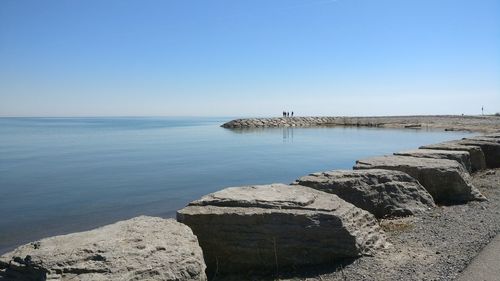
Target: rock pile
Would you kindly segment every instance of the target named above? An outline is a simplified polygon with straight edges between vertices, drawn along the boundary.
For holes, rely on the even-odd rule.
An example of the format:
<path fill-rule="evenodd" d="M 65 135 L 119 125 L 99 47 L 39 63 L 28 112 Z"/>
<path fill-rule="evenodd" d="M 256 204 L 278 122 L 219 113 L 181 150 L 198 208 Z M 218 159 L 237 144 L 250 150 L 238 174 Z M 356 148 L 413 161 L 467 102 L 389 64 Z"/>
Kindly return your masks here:
<path fill-rule="evenodd" d="M 415 129 L 429 128 L 430 129 L 443 129 L 448 131 L 465 130 L 474 131 L 491 132 L 498 131 L 500 124 L 500 118 L 489 116 L 480 117 L 476 116 L 389 116 L 367 117 L 349 117 L 345 116 L 329 117 L 289 117 L 236 119 L 223 124 L 221 127 L 237 129 L 265 127 L 302 127 L 325 126 L 344 126 L 398 128 Z M 496 136 L 493 132 L 490 136 Z"/>
<path fill-rule="evenodd" d="M 371 254 L 376 250 L 385 246 L 385 238 L 374 216 L 341 199 L 337 196 L 299 185 L 292 186 L 280 184 L 228 188 L 208 195 L 191 203 L 177 214 L 178 221 L 184 223 L 190 227 L 198 238 L 204 254 L 209 271 L 222 273 L 235 272 L 245 272 L 249 270 L 270 271 L 278 268 L 288 268 L 297 266 L 326 264 L 338 259 L 355 257 L 366 254 Z"/>
<path fill-rule="evenodd" d="M 222 125 L 222 127 L 227 128 L 245 128 L 268 127 L 302 127 L 319 126 L 331 124 L 335 124 L 340 122 L 340 117 L 284 117 L 280 118 L 261 118 L 243 119 L 239 119 L 233 120 Z"/>

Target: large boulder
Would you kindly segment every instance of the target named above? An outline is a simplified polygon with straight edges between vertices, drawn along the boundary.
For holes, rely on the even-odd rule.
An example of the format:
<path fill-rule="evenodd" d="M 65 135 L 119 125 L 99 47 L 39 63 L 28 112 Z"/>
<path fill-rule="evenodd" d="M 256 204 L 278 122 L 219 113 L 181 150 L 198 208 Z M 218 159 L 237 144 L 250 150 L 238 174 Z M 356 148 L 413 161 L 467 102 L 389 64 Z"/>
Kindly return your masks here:
<path fill-rule="evenodd" d="M 496 138 L 500 138 L 500 132 L 496 132 L 498 133 L 491 133 L 484 135 L 485 137 Z"/>
<path fill-rule="evenodd" d="M 421 158 L 406 156 L 399 156 L 391 155 L 371 158 L 357 161 L 353 169 L 383 169 L 403 171 L 418 180 L 427 190 L 433 197 L 436 202 L 463 202 L 473 200 L 485 200 L 485 197 L 472 185 L 470 175 L 457 161 L 444 159 Z"/>
<path fill-rule="evenodd" d="M 191 203 L 177 213 L 177 220 L 190 226 L 198 238 L 202 247 L 209 272 L 230 273 L 237 272 L 241 273 L 256 270 L 265 272 L 278 269 L 309 265 L 327 264 L 339 259 L 350 258 L 372 253 L 376 250 L 385 246 L 385 238 L 374 216 L 341 199 L 337 196 L 301 186 L 293 186 L 280 184 L 226 188 Z"/>
<path fill-rule="evenodd" d="M 498 143 L 500 143 L 500 137 L 491 135 L 479 135 L 481 136 L 477 136 L 468 138 L 463 138 L 466 140 L 477 140 L 488 141 Z"/>
<path fill-rule="evenodd" d="M 470 155 L 471 171 L 474 172 L 486 169 L 485 157 L 481 147 L 472 145 L 468 145 L 460 144 L 459 141 L 450 141 L 436 144 L 427 145 L 419 147 L 421 149 L 439 150 L 454 151 L 467 151 Z"/>
<path fill-rule="evenodd" d="M 500 167 L 500 142 L 492 138 L 471 138 L 469 139 L 464 139 L 459 141 L 458 144 L 479 146 L 482 150 L 484 154 L 487 167 L 490 168 L 496 168 Z"/>
<path fill-rule="evenodd" d="M 445 150 L 423 149 L 413 149 L 415 150 L 410 150 L 394 153 L 394 155 L 405 156 L 409 156 L 423 158 L 445 159 L 454 160 L 458 162 L 469 172 L 471 172 L 471 165 L 470 156 L 469 152 L 465 151 L 454 151 L 450 150 L 446 151 Z"/>
<path fill-rule="evenodd" d="M 399 171 L 384 170 L 376 169 L 368 170 L 339 170 L 315 173 L 299 178 L 294 184 L 306 186 L 329 193 L 335 194 L 346 201 L 373 214 L 378 218 L 397 216 L 405 216 L 412 215 L 419 212 L 426 211 L 435 206 L 432 196 L 422 187 L 418 181 L 407 174 Z"/>
<path fill-rule="evenodd" d="M 201 249 L 198 244 L 197 239 L 188 227 L 170 219 L 142 216 L 89 231 L 47 238 L 20 247 L 0 257 L 0 279 L 11 280 L 69 280 L 73 281 L 110 280 L 206 280 L 205 265 Z"/>

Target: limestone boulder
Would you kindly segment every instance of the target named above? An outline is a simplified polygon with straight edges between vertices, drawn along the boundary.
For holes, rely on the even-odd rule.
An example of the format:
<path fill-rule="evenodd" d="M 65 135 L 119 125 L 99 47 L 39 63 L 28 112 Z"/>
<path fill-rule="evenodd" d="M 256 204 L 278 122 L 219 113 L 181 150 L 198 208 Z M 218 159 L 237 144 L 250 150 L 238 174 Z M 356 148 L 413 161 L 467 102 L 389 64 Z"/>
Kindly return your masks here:
<path fill-rule="evenodd" d="M 471 165 L 470 154 L 466 151 L 456 151 L 448 150 L 450 151 L 431 149 L 416 149 L 394 153 L 394 155 L 405 156 L 409 156 L 423 158 L 445 159 L 454 160 L 461 164 L 468 172 L 472 172 Z"/>
<path fill-rule="evenodd" d="M 385 246 L 385 237 L 373 215 L 341 199 L 335 195 L 326 193 L 307 187 L 297 185 L 271 184 L 228 188 L 208 195 L 191 203 L 177 213 L 177 219 L 190 227 L 198 238 L 203 251 L 209 272 L 228 273 L 240 273 L 256 270 L 262 272 L 309 265 L 327 264 L 339 259 L 368 255 Z"/>
<path fill-rule="evenodd" d="M 375 215 L 378 218 L 412 215 L 421 212 L 426 211 L 435 206 L 432 196 L 427 191 L 416 179 L 403 172 L 390 170 L 372 169 L 366 170 L 339 170 L 315 173 L 299 178 L 294 184 L 306 186 L 322 191 L 336 195 L 348 202 Z"/>
<path fill-rule="evenodd" d="M 491 142 L 500 143 L 500 137 L 499 137 L 492 135 L 479 135 L 481 136 L 477 136 L 468 138 L 463 138 L 466 140 L 478 140 L 487 141 Z"/>
<path fill-rule="evenodd" d="M 471 167 L 471 171 L 474 172 L 486 169 L 486 163 L 484 154 L 481 147 L 472 145 L 464 145 L 459 143 L 459 141 L 449 141 L 441 143 L 422 146 L 419 149 L 441 150 L 452 151 L 467 151 L 470 156 Z"/>
<path fill-rule="evenodd" d="M 485 200 L 485 197 L 472 185 L 469 173 L 457 161 L 444 159 L 421 158 L 406 156 L 399 156 L 391 155 L 358 160 L 353 169 L 381 169 L 396 170 L 404 172 L 417 179 L 420 183 L 433 197 L 436 202 L 462 202 L 474 200 Z"/>
<path fill-rule="evenodd" d="M 139 280 L 206 280 L 205 267 L 202 252 L 196 237 L 188 227 L 171 219 L 142 216 L 89 231 L 47 238 L 21 246 L 13 251 L 0 257 L 0 280 L 53 280 L 70 281 Z"/>
<path fill-rule="evenodd" d="M 500 132 L 496 133 L 491 133 L 484 135 L 485 137 L 496 138 L 500 138 Z"/>
<path fill-rule="evenodd" d="M 472 138 L 468 139 L 459 140 L 459 144 L 479 146 L 482 150 L 484 154 L 487 168 L 496 168 L 500 167 L 500 142 L 494 140 L 500 140 L 500 139 L 486 138 Z"/>

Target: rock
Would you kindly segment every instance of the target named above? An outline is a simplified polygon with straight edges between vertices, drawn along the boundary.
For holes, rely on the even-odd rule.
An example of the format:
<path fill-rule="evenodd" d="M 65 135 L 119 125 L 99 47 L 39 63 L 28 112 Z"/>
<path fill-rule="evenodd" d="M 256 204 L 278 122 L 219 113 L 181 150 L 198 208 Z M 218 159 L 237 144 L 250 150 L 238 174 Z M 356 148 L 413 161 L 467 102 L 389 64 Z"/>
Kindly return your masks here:
<path fill-rule="evenodd" d="M 454 160 L 458 162 L 469 172 L 471 172 L 471 165 L 470 156 L 469 152 L 465 151 L 454 151 L 450 150 L 446 151 L 444 150 L 422 149 L 414 149 L 416 150 L 411 150 L 400 152 L 394 153 L 394 155 L 405 156 L 409 156 L 423 158 L 445 159 Z"/>
<path fill-rule="evenodd" d="M 236 187 L 228 188 L 208 195 L 191 203 L 177 213 L 177 220 L 190 226 L 198 238 L 202 247 L 209 272 L 228 273 L 241 273 L 253 270 L 264 271 L 274 271 L 278 269 L 310 265 L 327 264 L 337 259 L 351 258 L 367 254 L 373 254 L 376 250 L 385 246 L 385 237 L 373 215 L 346 202 L 335 195 L 296 185 L 273 184 L 267 185 Z"/>
<path fill-rule="evenodd" d="M 170 219 L 141 216 L 128 220 L 119 222 L 89 231 L 47 238 L 20 247 L 0 257 L 0 281 L 3 277 L 7 280 L 70 280 L 74 281 L 111 280 L 206 280 L 204 259 L 196 237 L 188 227 Z"/>
<path fill-rule="evenodd" d="M 484 138 L 480 139 L 478 138 L 474 139 L 464 139 L 459 141 L 459 144 L 479 146 L 482 150 L 484 154 L 487 168 L 496 168 L 500 167 L 500 143 L 495 141 Z"/>
<path fill-rule="evenodd" d="M 298 179 L 295 184 L 306 186 L 322 191 L 334 194 L 348 202 L 375 215 L 378 218 L 397 216 L 405 216 L 412 215 L 419 212 L 426 211 L 435 206 L 432 196 L 420 184 L 417 180 L 405 173 L 398 171 L 372 169 L 368 170 L 338 170 L 311 174 Z"/>
<path fill-rule="evenodd" d="M 492 142 L 496 143 L 500 143 L 500 137 L 493 136 L 489 135 L 480 135 L 482 136 L 477 136 L 469 138 L 464 138 L 464 140 L 478 140 Z"/>
<path fill-rule="evenodd" d="M 498 133 L 492 133 L 484 135 L 485 137 L 494 138 L 500 138 L 500 132 Z"/>
<path fill-rule="evenodd" d="M 459 141 L 449 141 L 445 142 L 436 144 L 421 146 L 420 149 L 444 150 L 451 151 L 465 151 L 469 152 L 470 156 L 471 167 L 471 171 L 474 172 L 486 169 L 485 157 L 481 147 L 472 145 L 464 145 L 459 143 Z"/>
<path fill-rule="evenodd" d="M 434 198 L 435 202 L 463 202 L 473 200 L 485 200 L 485 197 L 472 185 L 470 176 L 463 167 L 457 161 L 444 159 L 421 158 L 406 156 L 397 156 L 391 155 L 371 158 L 357 161 L 353 169 L 383 169 L 403 171 L 418 180 Z"/>

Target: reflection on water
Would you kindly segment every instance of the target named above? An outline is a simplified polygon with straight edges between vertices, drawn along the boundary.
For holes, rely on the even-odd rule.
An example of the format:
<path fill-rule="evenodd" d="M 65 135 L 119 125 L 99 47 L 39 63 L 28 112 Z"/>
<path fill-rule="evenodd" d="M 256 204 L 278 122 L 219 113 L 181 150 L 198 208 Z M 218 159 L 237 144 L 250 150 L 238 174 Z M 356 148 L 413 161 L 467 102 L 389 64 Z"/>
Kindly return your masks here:
<path fill-rule="evenodd" d="M 278 136 L 280 131 L 282 134 L 282 138 L 284 143 L 293 142 L 294 132 L 294 127 L 249 127 L 247 128 L 226 128 L 225 130 L 232 133 L 239 134 L 257 134 L 274 135 Z M 298 128 L 301 129 L 315 129 L 313 128 Z"/>
<path fill-rule="evenodd" d="M 293 142 L 293 127 L 284 127 L 282 128 L 283 134 L 283 142 Z"/>

